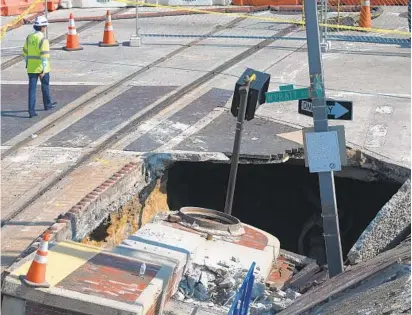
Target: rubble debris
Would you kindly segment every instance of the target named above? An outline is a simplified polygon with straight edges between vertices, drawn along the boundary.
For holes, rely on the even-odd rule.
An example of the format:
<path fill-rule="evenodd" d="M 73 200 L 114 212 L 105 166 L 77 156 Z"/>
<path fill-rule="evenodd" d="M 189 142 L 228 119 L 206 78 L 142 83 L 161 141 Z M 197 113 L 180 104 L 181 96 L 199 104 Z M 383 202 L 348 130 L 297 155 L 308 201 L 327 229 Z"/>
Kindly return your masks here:
<path fill-rule="evenodd" d="M 206 258 L 203 264 L 193 263 L 188 267 L 182 280 L 179 285 L 178 293 L 175 294 L 174 299 L 188 303 L 193 303 L 202 307 L 210 307 L 222 309 L 228 311 L 236 294 L 243 282 L 248 270 L 241 265 L 238 259 L 233 258 L 229 261 L 223 261 L 213 262 Z M 255 268 L 255 281 L 252 289 L 250 311 L 250 315 L 271 315 L 284 309 L 293 303 L 295 299 L 301 294 L 290 289 L 283 291 L 275 288 L 274 291 L 267 290 L 264 277 L 262 277 L 258 268 Z"/>
<path fill-rule="evenodd" d="M 238 257 L 232 256 L 231 260 L 234 262 L 239 263 L 240 261 Z"/>

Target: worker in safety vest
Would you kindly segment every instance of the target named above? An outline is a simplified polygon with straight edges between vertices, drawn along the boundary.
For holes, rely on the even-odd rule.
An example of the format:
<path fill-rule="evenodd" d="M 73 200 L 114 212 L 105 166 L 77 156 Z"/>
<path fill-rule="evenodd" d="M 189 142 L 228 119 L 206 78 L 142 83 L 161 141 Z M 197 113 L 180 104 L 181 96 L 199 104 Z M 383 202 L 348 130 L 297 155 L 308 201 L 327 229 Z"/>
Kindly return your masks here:
<path fill-rule="evenodd" d="M 36 101 L 36 89 L 38 78 L 40 77 L 43 99 L 44 109 L 49 110 L 55 107 L 57 103 L 51 101 L 49 85 L 50 77 L 49 73 L 50 69 L 49 40 L 45 38 L 45 34 L 48 23 L 47 19 L 42 16 L 35 18 L 34 27 L 35 32 L 27 36 L 23 49 L 23 55 L 25 58 L 26 66 L 29 78 L 29 96 L 28 109 L 30 118 L 37 116 L 35 109 Z"/>

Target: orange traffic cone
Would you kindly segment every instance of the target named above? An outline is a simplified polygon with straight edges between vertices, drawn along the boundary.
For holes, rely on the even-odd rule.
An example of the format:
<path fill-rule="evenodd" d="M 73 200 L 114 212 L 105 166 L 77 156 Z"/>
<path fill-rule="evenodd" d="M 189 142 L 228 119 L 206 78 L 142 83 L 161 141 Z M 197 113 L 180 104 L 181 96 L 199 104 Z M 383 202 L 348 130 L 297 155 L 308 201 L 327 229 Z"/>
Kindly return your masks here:
<path fill-rule="evenodd" d="M 84 48 L 79 45 L 79 38 L 76 29 L 74 18 L 72 13 L 71 13 L 69 18 L 69 22 L 67 38 L 65 47 L 63 47 L 63 50 L 70 51 L 74 51 L 81 50 Z"/>
<path fill-rule="evenodd" d="M 107 10 L 105 26 L 103 40 L 103 42 L 99 42 L 99 46 L 102 47 L 108 47 L 119 46 L 119 43 L 115 40 L 113 28 L 111 20 L 110 10 Z"/>
<path fill-rule="evenodd" d="M 41 287 L 46 288 L 50 286 L 46 281 L 46 269 L 48 250 L 48 242 L 50 239 L 50 235 L 47 231 L 43 237 L 41 244 L 37 251 L 33 261 L 26 276 L 22 275 L 20 277 L 21 281 L 27 285 L 31 287 Z"/>
<path fill-rule="evenodd" d="M 371 23 L 371 18 L 370 1 L 368 0 L 361 0 L 361 8 L 359 22 L 359 26 L 365 28 L 371 28 L 372 24 Z"/>

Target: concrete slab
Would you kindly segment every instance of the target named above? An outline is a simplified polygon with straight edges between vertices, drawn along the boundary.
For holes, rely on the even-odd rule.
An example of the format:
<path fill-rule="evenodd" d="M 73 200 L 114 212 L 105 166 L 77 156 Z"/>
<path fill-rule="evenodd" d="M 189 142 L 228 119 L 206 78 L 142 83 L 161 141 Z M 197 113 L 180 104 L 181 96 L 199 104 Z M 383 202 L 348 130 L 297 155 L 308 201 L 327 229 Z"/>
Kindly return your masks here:
<path fill-rule="evenodd" d="M 112 100 L 82 118 L 47 141 L 43 146 L 56 147 L 74 147 L 78 148 L 87 146 L 115 128 L 120 124 L 128 119 L 142 109 L 173 90 L 173 87 L 151 86 L 143 87 L 132 87 Z M 95 124 L 98 120 L 102 123 Z"/>
<path fill-rule="evenodd" d="M 69 275 L 56 284 L 56 287 L 85 294 L 104 298 L 111 299 L 115 296 L 117 301 L 125 303 L 134 304 L 137 299 L 147 287 L 160 269 L 160 265 L 146 264 L 146 271 L 142 277 L 138 273 L 143 263 L 121 257 L 106 255 L 108 254 L 98 253 L 84 264 L 74 271 Z"/>
<path fill-rule="evenodd" d="M 156 149 L 160 146 L 166 143 L 197 122 L 209 113 L 216 107 L 223 107 L 232 95 L 232 90 L 212 89 L 210 91 L 202 95 L 197 99 L 167 119 L 144 135 L 128 145 L 125 149 L 129 151 L 148 152 Z"/>
<path fill-rule="evenodd" d="M 13 268 L 11 273 L 7 278 L 7 282 L 3 292 L 12 296 L 16 296 L 16 290 L 22 292 L 17 296 L 21 299 L 35 302 L 42 301 L 45 305 L 67 310 L 89 314 L 150 314 L 150 310 L 156 308 L 157 299 L 161 288 L 155 280 L 161 268 L 160 266 L 152 264 L 146 264 L 146 271 L 143 277 L 139 275 L 140 266 L 143 262 L 138 260 L 111 254 L 100 249 L 72 242 L 63 242 L 51 248 L 48 254 L 48 267 L 46 280 L 51 286 L 47 289 L 36 289 L 27 287 L 19 282 L 18 277 L 26 274 L 31 264 L 31 260 L 24 263 L 17 267 Z"/>
<path fill-rule="evenodd" d="M 405 49 L 396 46 L 358 43 L 351 45 L 338 43 L 333 50 L 323 55 L 323 60 L 325 71 L 327 97 L 354 101 L 354 121 L 331 121 L 330 125 L 344 125 L 348 145 L 361 149 L 375 156 L 406 167 L 410 167 L 410 74 L 406 69 L 410 69 L 410 57 Z M 295 47 L 299 48 L 299 42 L 291 41 L 291 51 L 285 54 L 271 47 L 264 49 L 255 56 L 272 56 L 274 50 L 276 58 L 250 58 L 237 64 L 226 72 L 238 76 L 248 67 L 252 65 L 258 70 L 272 74 L 270 90 L 277 90 L 279 85 L 286 84 L 293 84 L 297 87 L 306 87 L 309 83 L 307 55 L 304 44 L 299 50 L 294 51 Z M 313 126 L 313 118 L 297 114 L 297 102 L 284 102 L 286 103 L 265 104 L 258 109 L 257 114 L 297 128 Z M 388 84 L 393 80 L 399 84 Z M 388 107 L 387 112 L 383 109 Z M 369 64 L 367 68 L 363 66 Z"/>
<path fill-rule="evenodd" d="M 93 89 L 95 86 L 58 86 L 52 85 L 50 88 L 52 99 L 58 102 L 58 106 L 56 109 L 48 111 L 44 111 L 42 103 L 41 89 L 38 86 L 37 93 L 37 111 L 39 115 L 37 118 L 30 119 L 28 115 L 27 85 L 6 85 L 2 84 L 1 91 L 2 106 L 1 113 L 1 143 L 3 144 L 25 130 L 31 127 L 36 123 L 73 101 L 85 93 Z"/>
<path fill-rule="evenodd" d="M 268 156 L 280 154 L 284 154 L 286 150 L 302 147 L 298 143 L 287 140 L 276 135 L 288 132 L 295 131 L 295 128 L 290 127 L 261 118 L 255 118 L 253 121 L 245 122 L 241 148 L 241 154 L 250 155 L 263 155 Z M 219 117 L 206 127 L 185 140 L 175 147 L 176 150 L 200 151 L 232 153 L 236 124 L 236 119 L 228 112 L 226 112 Z"/>

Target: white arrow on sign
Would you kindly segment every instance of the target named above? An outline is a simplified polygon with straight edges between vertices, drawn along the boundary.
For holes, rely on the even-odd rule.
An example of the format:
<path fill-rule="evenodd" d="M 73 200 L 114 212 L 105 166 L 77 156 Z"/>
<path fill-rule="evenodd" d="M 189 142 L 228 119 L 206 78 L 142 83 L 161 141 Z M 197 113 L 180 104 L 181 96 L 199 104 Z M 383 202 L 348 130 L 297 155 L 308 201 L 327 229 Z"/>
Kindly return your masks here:
<path fill-rule="evenodd" d="M 350 111 L 344 107 L 339 103 L 335 102 L 334 105 L 335 106 L 328 106 L 330 114 L 332 115 L 336 118 L 338 118 L 344 115 Z"/>
<path fill-rule="evenodd" d="M 336 119 L 341 117 L 350 111 L 347 109 L 339 103 L 338 102 L 334 102 L 333 105 L 327 105 L 328 110 L 328 114 L 334 116 L 335 120 Z M 307 101 L 302 101 L 301 105 L 301 109 L 304 110 L 308 112 L 313 112 L 312 107 L 312 103 Z"/>

